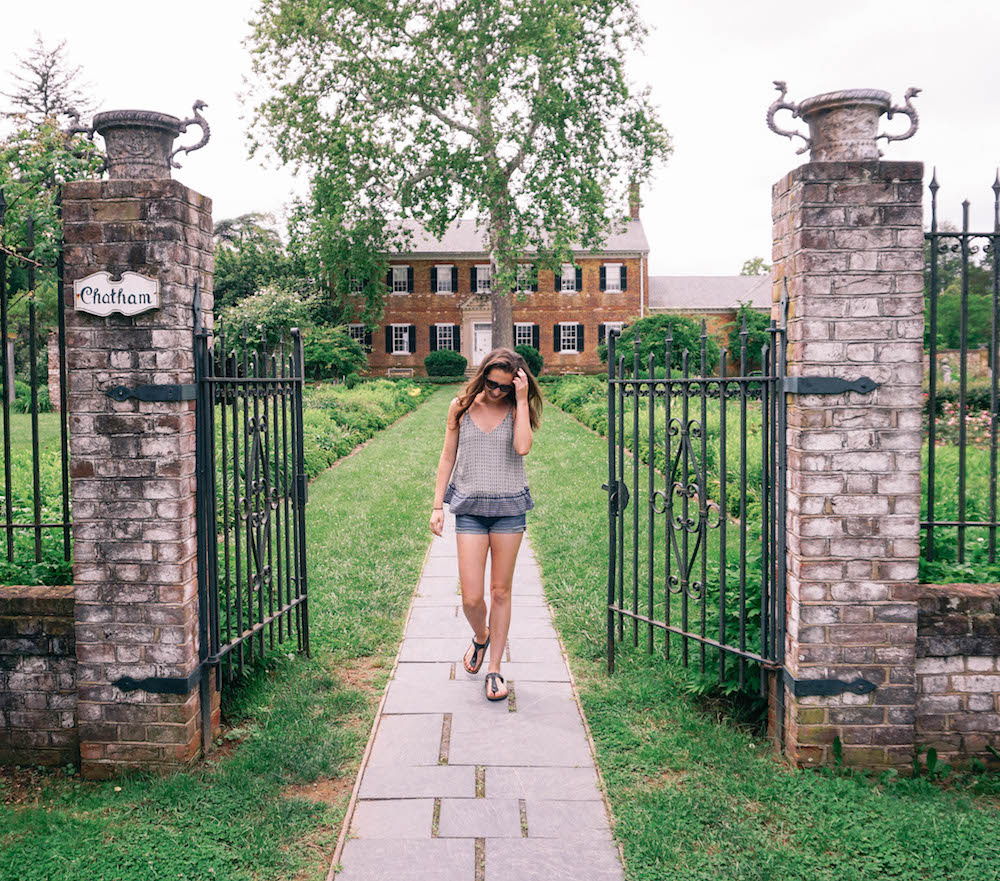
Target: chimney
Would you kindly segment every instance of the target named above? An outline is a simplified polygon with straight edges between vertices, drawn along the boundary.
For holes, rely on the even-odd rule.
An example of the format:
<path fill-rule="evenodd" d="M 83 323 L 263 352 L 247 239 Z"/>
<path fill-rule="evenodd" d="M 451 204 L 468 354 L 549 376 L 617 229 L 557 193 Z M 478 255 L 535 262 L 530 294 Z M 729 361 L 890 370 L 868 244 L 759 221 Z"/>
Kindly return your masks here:
<path fill-rule="evenodd" d="M 639 220 L 639 207 L 640 203 L 639 192 L 639 183 L 632 181 L 629 187 L 629 217 L 634 220 Z"/>

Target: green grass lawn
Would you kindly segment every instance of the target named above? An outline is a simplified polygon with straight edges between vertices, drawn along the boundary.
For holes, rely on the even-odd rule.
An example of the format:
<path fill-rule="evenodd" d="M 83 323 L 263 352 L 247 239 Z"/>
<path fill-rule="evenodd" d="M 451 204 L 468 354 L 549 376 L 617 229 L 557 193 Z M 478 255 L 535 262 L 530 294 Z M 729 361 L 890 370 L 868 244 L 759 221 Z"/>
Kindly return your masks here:
<path fill-rule="evenodd" d="M 43 528 L 41 532 L 42 562 L 35 562 L 35 532 L 24 528 L 14 530 L 13 560 L 8 560 L 6 535 L 0 536 L 0 584 L 66 584 L 72 580 L 70 563 L 66 562 L 62 528 Z M 58 413 L 39 413 L 38 417 L 39 483 L 42 507 L 40 516 L 41 522 L 63 522 L 60 421 Z M 10 413 L 12 521 L 20 523 L 32 523 L 34 516 L 33 487 L 33 467 L 34 449 L 30 414 Z M 0 521 L 6 522 L 6 502 L 0 501 L 4 506 L 0 512 Z M 3 458 L 3 449 L 0 445 L 0 463 Z M 3 478 L 0 464 L 0 486 Z"/>
<path fill-rule="evenodd" d="M 605 627 L 607 552 L 606 442 L 550 403 L 526 465 L 537 508 L 529 514 L 530 536 L 541 566 L 546 593 L 556 612 L 556 625 L 563 636 L 609 792 L 630 881 L 724 879 L 728 881 L 848 881 L 891 878 L 984 881 L 1000 878 L 997 843 L 1000 838 L 1000 780 L 995 776 L 963 777 L 945 788 L 922 779 L 880 781 L 866 777 L 793 770 L 774 755 L 766 739 L 731 722 L 720 707 L 687 694 L 688 682 L 656 652 L 648 656 L 642 636 L 637 651 L 629 640 L 618 648 L 614 676 L 606 674 Z"/>
<path fill-rule="evenodd" d="M 402 634 L 403 621 L 431 536 L 427 523 L 452 387 L 443 387 L 409 417 L 380 433 L 374 441 L 311 483 L 307 525 L 312 660 L 274 655 L 239 687 L 225 692 L 223 702 L 227 745 L 208 763 L 163 779 L 140 775 L 105 783 L 82 782 L 57 771 L 38 774 L 38 801 L 0 809 L 0 880 L 5 881 L 164 881 L 220 879 L 227 881 L 320 881 L 325 877 L 373 718 Z"/>

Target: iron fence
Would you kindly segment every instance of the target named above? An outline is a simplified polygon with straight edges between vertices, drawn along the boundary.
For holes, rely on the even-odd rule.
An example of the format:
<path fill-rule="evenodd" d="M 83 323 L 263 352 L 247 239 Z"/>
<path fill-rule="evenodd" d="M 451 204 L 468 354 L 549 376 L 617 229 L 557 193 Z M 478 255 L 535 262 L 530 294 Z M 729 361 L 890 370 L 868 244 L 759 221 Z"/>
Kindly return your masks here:
<path fill-rule="evenodd" d="M 784 397 L 785 333 L 771 322 L 770 343 L 761 349 L 762 372 L 750 372 L 746 326 L 742 330 L 739 375 L 727 375 L 727 350 L 721 350 L 717 372 L 709 363 L 704 326 L 699 351 L 692 360 L 688 351 L 681 352 L 679 373 L 671 364 L 675 354 L 669 333 L 666 339 L 662 375 L 658 375 L 656 353 L 649 352 L 646 364 L 641 363 L 640 340 L 636 339 L 630 365 L 616 350 L 617 330 L 609 334 L 608 413 L 609 563 L 607 587 L 607 644 L 609 673 L 614 669 L 615 643 L 625 639 L 625 619 L 632 620 L 632 646 L 639 646 L 640 624 L 645 626 L 647 652 L 654 652 L 655 630 L 663 632 L 662 653 L 668 661 L 676 650 L 684 668 L 695 662 L 702 673 L 713 671 L 721 682 L 731 678 L 741 690 L 754 673 L 764 696 L 768 671 L 779 669 L 783 658 L 785 591 L 785 492 Z"/>
<path fill-rule="evenodd" d="M 8 583 L 60 583 L 69 579 L 72 548 L 70 503 L 63 265 L 61 246 L 53 263 L 37 260 L 35 218 L 28 214 L 23 227 L 16 229 L 8 221 L 8 201 L 0 189 L 0 373 L 4 500 L 1 525 L 4 537 L 2 580 Z M 58 394 L 48 386 L 48 358 L 45 367 L 45 380 L 40 374 L 39 357 L 43 338 L 53 321 L 56 327 Z M 40 316 L 39 284 L 55 291 L 55 315 Z M 61 221 L 60 194 L 56 195 L 56 207 Z"/>
<path fill-rule="evenodd" d="M 1000 174 L 993 185 L 994 224 L 991 232 L 974 232 L 969 229 L 969 201 L 962 202 L 962 229 L 939 224 L 937 198 L 939 187 L 935 173 L 931 181 L 931 226 L 925 237 L 926 358 L 924 487 L 921 525 L 923 532 L 923 562 L 981 567 L 969 573 L 974 580 L 999 580 L 980 568 L 997 563 L 997 526 L 998 377 L 997 360 L 1000 323 Z M 928 580 L 935 580 L 936 570 L 925 574 Z M 983 347 L 987 357 L 975 357 Z"/>
<path fill-rule="evenodd" d="M 301 336 L 293 329 L 290 349 L 282 343 L 274 352 L 248 339 L 245 332 L 230 340 L 197 327 L 196 333 L 198 537 L 201 644 L 203 665 L 217 667 L 217 685 L 233 680 L 265 653 L 294 639 L 296 649 L 309 655 L 305 533 L 306 477 L 304 467 L 302 394 L 304 382 Z"/>

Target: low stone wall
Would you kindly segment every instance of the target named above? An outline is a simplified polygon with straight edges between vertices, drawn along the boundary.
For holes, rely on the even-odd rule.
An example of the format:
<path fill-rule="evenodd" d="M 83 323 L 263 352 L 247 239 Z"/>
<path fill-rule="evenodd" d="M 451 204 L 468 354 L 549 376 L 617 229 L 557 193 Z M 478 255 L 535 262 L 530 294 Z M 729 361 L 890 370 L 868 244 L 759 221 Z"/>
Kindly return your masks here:
<path fill-rule="evenodd" d="M 79 764 L 79 748 L 76 715 L 77 702 L 74 621 L 74 590 L 72 586 L 0 586 L 0 764 L 47 765 Z"/>
<path fill-rule="evenodd" d="M 946 585 L 921 585 L 918 591 L 918 601 L 916 741 L 918 745 L 935 748 L 942 759 L 952 763 L 964 764 L 974 757 L 987 762 L 996 760 L 987 747 L 1000 750 L 1000 584 L 950 584 Z"/>

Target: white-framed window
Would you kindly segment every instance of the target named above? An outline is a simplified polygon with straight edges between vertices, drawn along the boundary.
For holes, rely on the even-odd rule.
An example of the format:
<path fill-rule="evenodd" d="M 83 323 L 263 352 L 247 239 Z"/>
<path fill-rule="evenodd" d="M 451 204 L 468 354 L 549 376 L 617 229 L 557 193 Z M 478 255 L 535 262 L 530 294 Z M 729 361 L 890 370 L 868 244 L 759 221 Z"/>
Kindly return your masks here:
<path fill-rule="evenodd" d="M 349 323 L 348 328 L 350 337 L 363 346 L 365 345 L 366 331 L 364 323 Z"/>
<path fill-rule="evenodd" d="M 576 353 L 578 344 L 577 335 L 578 326 L 577 323 L 560 322 L 560 338 L 561 342 L 560 349 L 561 353 Z"/>
<path fill-rule="evenodd" d="M 576 268 L 571 264 L 562 264 L 561 269 L 561 286 L 560 290 L 563 292 L 576 292 Z"/>
<path fill-rule="evenodd" d="M 604 322 L 605 332 L 605 340 L 608 334 L 614 329 L 620 333 L 622 330 L 624 325 L 624 321 L 614 321 L 610 322 Z"/>
<path fill-rule="evenodd" d="M 392 294 L 408 293 L 409 288 L 408 277 L 409 266 L 392 266 Z"/>
<path fill-rule="evenodd" d="M 410 354 L 409 349 L 409 324 L 392 324 L 392 354 Z"/>
<path fill-rule="evenodd" d="M 491 289 L 491 268 L 490 264 L 476 265 L 477 292 L 489 292 Z"/>
<path fill-rule="evenodd" d="M 521 345 L 533 346 L 533 324 L 529 323 L 515 323 L 515 346 Z"/>
<path fill-rule="evenodd" d="M 618 263 L 605 264 L 605 275 L 606 281 L 605 286 L 605 290 L 609 292 L 621 292 L 622 288 L 621 283 L 621 274 L 622 264 Z"/>
<path fill-rule="evenodd" d="M 530 292 L 532 289 L 532 273 L 533 267 L 529 264 L 518 264 L 517 269 L 517 290 L 520 292 Z"/>
<path fill-rule="evenodd" d="M 351 293 L 362 293 L 364 288 L 364 279 L 360 276 L 352 272 L 350 275 L 349 284 Z"/>
<path fill-rule="evenodd" d="M 454 293 L 452 286 L 452 275 L 453 265 L 436 265 L 436 276 L 437 280 L 436 293 Z"/>
<path fill-rule="evenodd" d="M 454 325 L 438 323 L 436 326 L 436 341 L 437 349 L 455 349 L 454 338 Z"/>

